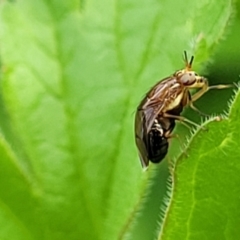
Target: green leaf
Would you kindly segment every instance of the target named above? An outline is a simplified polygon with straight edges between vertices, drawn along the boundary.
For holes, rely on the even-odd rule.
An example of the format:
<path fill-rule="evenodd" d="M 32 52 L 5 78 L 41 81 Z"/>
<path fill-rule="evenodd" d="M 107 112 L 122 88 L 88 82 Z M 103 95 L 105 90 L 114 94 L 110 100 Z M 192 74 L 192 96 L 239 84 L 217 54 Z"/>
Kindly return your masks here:
<path fill-rule="evenodd" d="M 231 2 L 224 2 L 206 5 L 202 1 L 198 2 L 193 1 L 189 4 L 188 2 L 186 5 L 191 7 L 191 12 L 193 15 L 195 10 L 197 15 L 202 17 L 194 17 L 189 20 L 188 21 L 189 26 L 195 26 L 195 30 L 199 30 L 199 38 L 197 38 L 191 43 L 195 43 L 195 50 L 194 69 L 199 69 L 198 62 L 203 62 L 211 55 L 218 40 L 222 35 L 231 18 L 232 8 Z M 167 182 L 166 171 L 168 171 L 166 162 L 176 157 L 179 150 L 179 139 L 175 141 L 174 138 L 171 142 L 169 152 L 170 152 L 165 160 L 157 170 L 151 184 L 148 188 L 148 195 L 140 214 L 137 216 L 135 225 L 128 235 L 130 235 L 129 239 L 141 239 L 148 240 L 155 239 L 157 231 L 156 230 L 159 225 L 159 219 L 164 217 L 164 212 L 166 208 L 166 198 L 169 198 L 170 189 L 166 194 L 165 189 L 168 184 Z M 225 90 L 220 92 L 216 91 L 212 91 L 202 98 L 205 98 L 205 110 L 210 113 L 215 107 L 216 104 L 223 113 L 222 102 L 229 97 L 229 91 Z M 180 142 L 185 140 L 186 131 L 182 132 L 181 126 L 177 126 L 175 131 L 180 137 Z M 219 83 L 221 81 L 227 83 L 226 81 L 233 82 L 233 79 L 219 78 L 215 84 Z M 209 78 L 209 85 L 215 85 L 211 78 Z M 172 50 L 167 49 L 166 53 L 171 54 Z M 194 119 L 194 116 L 189 113 L 190 119 Z M 164 70 L 169 64 L 165 66 L 163 61 Z M 178 47 L 178 42 L 173 45 Z M 206 39 L 200 39 L 205 35 Z M 203 141 L 208 141 L 205 137 Z M 173 28 L 176 26 L 172 23 Z M 170 32 L 168 36 L 172 36 Z M 218 97 L 220 93 L 221 99 Z M 164 181 L 165 187 L 162 185 Z M 171 224 L 167 227 L 171 228 Z M 176 238 L 177 239 L 185 239 L 183 238 Z M 214 100 L 214 94 L 216 95 Z M 171 20 L 166 17 L 169 21 Z"/>
<path fill-rule="evenodd" d="M 189 156 L 188 158 L 183 156 L 177 160 L 174 171 L 173 178 L 173 188 L 170 203 L 167 209 L 159 239 L 233 239 L 240 234 L 239 226 L 240 222 L 240 216 L 239 212 L 240 204 L 240 180 L 239 176 L 240 166 L 239 140 L 240 136 L 239 127 L 239 121 L 240 113 L 239 109 L 240 103 L 240 95 L 239 91 L 231 108 L 229 118 L 219 122 L 210 121 L 206 126 L 208 131 L 199 130 L 191 141 L 187 149 Z"/>
<path fill-rule="evenodd" d="M 0 238 L 3 239 L 7 239 L 11 236 L 12 239 L 32 239 L 30 228 L 34 228 L 36 223 L 32 217 L 31 211 L 34 211 L 34 207 L 35 202 L 34 197 L 35 193 L 37 196 L 37 189 L 35 189 L 34 182 L 32 177 L 29 173 L 24 165 L 22 165 L 12 151 L 12 150 L 6 142 L 4 138 L 3 139 L 1 135 L 0 140 L 0 166 L 1 164 L 0 173 L 0 187 L 2 190 L 0 193 L 0 221 L 1 225 Z"/>
<path fill-rule="evenodd" d="M 22 0 L 2 3 L 0 15 L 1 50 L 3 67 L 2 93 L 9 124 L 1 123 L 1 129 L 5 139 L 2 144 L 1 161 L 4 167 L 0 184 L 6 189 L 12 189 L 1 193 L 0 218 L 4 222 L 1 226 L 2 236 L 11 236 L 11 240 L 20 239 L 120 239 L 127 234 L 146 187 L 146 177 L 153 174 L 152 169 L 143 175 L 134 144 L 133 121 L 135 109 L 143 94 L 157 79 L 167 76 L 182 66 L 181 57 L 183 50 L 196 54 L 195 68 L 199 69 L 201 62 L 207 60 L 213 47 L 221 37 L 231 12 L 231 1 L 219 1 L 215 4 L 201 1 L 172 1 L 158 2 L 154 0 L 148 1 L 127 0 L 117 1 L 62 1 L 44 1 Z"/>
<path fill-rule="evenodd" d="M 105 24 L 96 18 L 94 9 L 88 8 L 83 16 L 76 1 L 45 1 L 20 1 L 13 3 L 3 3 L 1 11 L 1 30 L 2 52 L 4 75 L 2 87 L 6 108 L 10 117 L 13 135 L 5 134 L 11 144 L 14 138 L 18 139 L 13 145 L 20 166 L 25 166 L 28 170 L 26 175 L 32 176 L 29 183 L 34 185 L 34 189 L 39 194 L 34 194 L 26 188 L 19 192 L 20 182 L 16 181 L 13 186 L 7 181 L 8 188 L 12 187 L 11 204 L 5 199 L 3 194 L 2 200 L 13 212 L 18 221 L 15 229 L 21 228 L 17 224 L 24 224 L 33 239 L 77 239 L 81 238 L 90 239 L 112 239 L 120 235 L 138 201 L 145 177 L 142 173 L 134 146 L 131 128 L 133 106 L 129 88 L 129 79 L 123 78 L 123 73 L 119 69 L 117 43 L 117 35 L 109 25 L 109 34 L 104 34 L 99 27 Z M 15 211 L 16 205 L 28 195 L 35 200 L 30 209 L 26 207 L 26 211 Z M 10 227 L 8 234 L 13 239 L 20 239 L 25 237 L 20 234 L 12 233 Z M 3 133 L 7 132 L 7 128 L 3 123 L 2 128 Z M 24 206 L 26 201 L 21 201 Z"/>

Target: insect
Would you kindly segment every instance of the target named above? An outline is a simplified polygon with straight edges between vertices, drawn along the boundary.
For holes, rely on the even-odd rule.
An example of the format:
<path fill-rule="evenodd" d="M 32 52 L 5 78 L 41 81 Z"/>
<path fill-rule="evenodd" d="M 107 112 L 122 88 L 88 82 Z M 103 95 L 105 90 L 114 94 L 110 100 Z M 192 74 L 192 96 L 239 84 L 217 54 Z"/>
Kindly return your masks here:
<path fill-rule="evenodd" d="M 231 87 L 231 85 L 220 85 L 208 86 L 208 82 L 207 79 L 191 70 L 194 57 L 192 56 L 189 62 L 188 60 L 186 51 L 184 51 L 185 68 L 176 72 L 172 75 L 156 83 L 150 90 L 139 104 L 135 117 L 135 140 L 138 150 L 141 163 L 143 167 L 147 167 L 150 161 L 154 163 L 159 163 L 167 154 L 169 143 L 168 141 L 175 126 L 175 120 L 192 124 L 198 126 L 197 124 L 187 119 L 180 115 L 184 107 L 189 106 L 200 114 L 205 115 L 192 104 L 210 89 L 221 89 Z M 195 94 L 191 95 L 189 89 L 200 89 Z"/>

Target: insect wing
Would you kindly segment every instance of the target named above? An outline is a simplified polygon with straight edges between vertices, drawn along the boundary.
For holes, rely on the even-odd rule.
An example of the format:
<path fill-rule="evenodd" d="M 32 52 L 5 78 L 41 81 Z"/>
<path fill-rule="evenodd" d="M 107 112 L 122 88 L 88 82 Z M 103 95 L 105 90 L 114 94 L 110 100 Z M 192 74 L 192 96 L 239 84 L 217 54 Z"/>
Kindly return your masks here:
<path fill-rule="evenodd" d="M 152 127 L 154 121 L 160 113 L 164 111 L 164 109 L 168 107 L 168 104 L 172 101 L 174 101 L 175 96 L 178 95 L 180 88 L 179 84 L 177 83 L 176 78 L 172 77 L 169 77 L 159 82 L 148 92 L 146 96 L 139 105 L 138 110 L 143 112 L 145 121 L 142 123 L 146 125 L 145 126 L 147 133 L 149 132 L 151 127 Z"/>
<path fill-rule="evenodd" d="M 138 150 L 139 155 L 141 163 L 143 168 L 146 168 L 149 164 L 148 153 L 146 144 L 147 144 L 146 140 L 147 134 L 147 130 L 144 123 L 145 123 L 145 117 L 142 111 L 137 111 L 135 118 L 135 139 Z"/>
<path fill-rule="evenodd" d="M 159 82 L 147 93 L 145 98 L 141 102 L 137 109 L 137 112 L 135 118 L 135 138 L 136 144 L 138 148 L 140 160 L 143 167 L 147 167 L 149 165 L 148 152 L 148 140 L 149 142 L 148 135 L 150 130 L 152 126 L 154 121 L 157 117 L 160 112 L 164 109 L 166 101 L 169 99 L 169 95 L 171 95 L 171 91 L 169 89 L 177 80 L 173 77 L 169 77 Z"/>

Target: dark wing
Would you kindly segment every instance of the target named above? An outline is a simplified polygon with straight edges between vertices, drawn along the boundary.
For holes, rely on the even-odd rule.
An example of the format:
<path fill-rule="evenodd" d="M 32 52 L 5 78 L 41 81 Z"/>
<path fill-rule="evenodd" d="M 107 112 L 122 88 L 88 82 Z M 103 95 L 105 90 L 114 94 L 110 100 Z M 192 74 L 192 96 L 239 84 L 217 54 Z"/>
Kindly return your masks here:
<path fill-rule="evenodd" d="M 177 82 L 175 77 L 169 77 L 159 82 L 147 93 L 145 98 L 143 99 L 138 107 L 138 113 L 140 110 L 144 116 L 144 122 L 147 133 L 148 133 L 154 121 L 159 114 L 164 111 L 171 102 L 174 101 L 175 97 L 178 95 L 181 90 L 180 84 Z"/>
<path fill-rule="evenodd" d="M 141 163 L 143 168 L 144 168 L 148 167 L 149 163 L 147 147 L 147 130 L 144 123 L 145 123 L 145 119 L 144 115 L 142 111 L 137 111 L 136 115 L 135 116 L 135 141 L 138 148 L 138 152 Z"/>
<path fill-rule="evenodd" d="M 169 77 L 159 82 L 147 93 L 145 98 L 141 102 L 137 109 L 135 120 L 135 139 L 137 147 L 138 147 L 139 155 L 142 165 L 145 169 L 149 164 L 149 161 L 147 147 L 147 140 L 148 134 L 152 126 L 154 121 L 157 117 L 172 100 L 170 99 L 174 99 L 174 96 L 178 94 L 179 90 L 179 85 L 174 77 Z"/>

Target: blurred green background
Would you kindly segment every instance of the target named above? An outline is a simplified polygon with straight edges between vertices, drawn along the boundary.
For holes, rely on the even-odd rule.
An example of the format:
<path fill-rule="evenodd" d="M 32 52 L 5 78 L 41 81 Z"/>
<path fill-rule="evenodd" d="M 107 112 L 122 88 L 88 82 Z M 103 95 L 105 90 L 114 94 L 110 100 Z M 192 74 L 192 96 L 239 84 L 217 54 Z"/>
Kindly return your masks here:
<path fill-rule="evenodd" d="M 168 161 L 177 156 L 180 152 L 180 148 L 182 144 L 179 144 L 179 141 L 186 142 L 186 137 L 190 137 L 189 129 L 178 123 L 175 131 L 179 136 L 180 139 L 172 139 L 171 144 L 170 151 L 167 158 L 165 159 L 163 163 L 154 166 L 155 170 L 152 171 L 152 175 L 149 181 L 152 183 L 146 194 L 146 200 L 143 211 L 139 217 L 139 221 L 133 229 L 131 239 L 135 240 L 150 240 L 154 239 L 159 220 L 159 211 L 161 199 L 166 196 L 166 183 L 168 176 Z M 240 73 L 240 46 L 239 42 L 240 36 L 240 1 L 237 2 L 238 11 L 229 26 L 228 33 L 215 49 L 215 53 L 212 57 L 212 61 L 208 63 L 204 70 L 204 71 L 198 73 L 205 76 L 209 79 L 209 84 L 212 85 L 226 83 L 238 82 Z M 202 111 L 209 114 L 220 114 L 226 112 L 228 109 L 228 103 L 233 91 L 232 89 L 228 89 L 224 90 L 214 90 L 204 95 L 195 105 Z M 11 131 L 10 127 L 6 127 L 9 123 L 8 118 L 3 107 L 0 106 L 0 115 L 2 116 L 0 119 L 0 125 L 3 126 L 4 135 L 15 148 L 17 150 L 21 151 L 21 149 L 17 149 L 18 144 L 15 135 Z M 186 109 L 184 116 L 196 122 L 200 122 L 202 118 L 190 109 Z M 181 58 L 181 53 L 176 53 L 177 57 Z M 134 117 L 132 114 L 132 120 Z"/>

